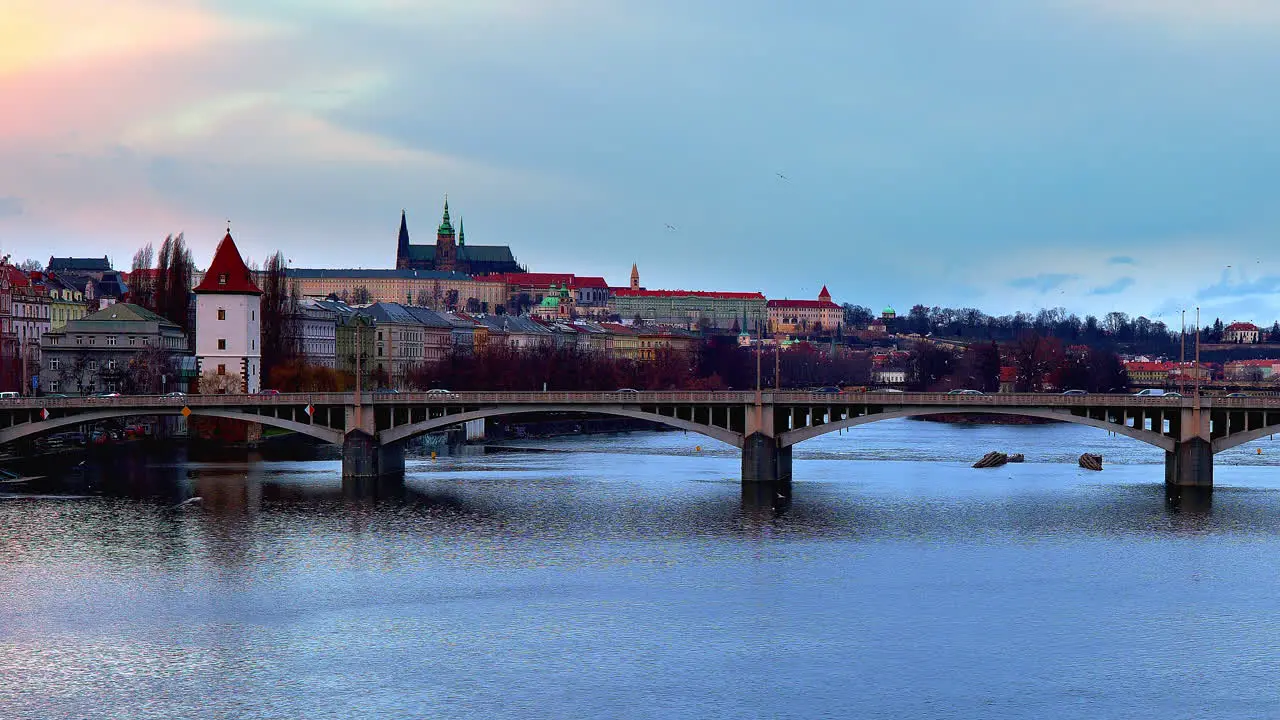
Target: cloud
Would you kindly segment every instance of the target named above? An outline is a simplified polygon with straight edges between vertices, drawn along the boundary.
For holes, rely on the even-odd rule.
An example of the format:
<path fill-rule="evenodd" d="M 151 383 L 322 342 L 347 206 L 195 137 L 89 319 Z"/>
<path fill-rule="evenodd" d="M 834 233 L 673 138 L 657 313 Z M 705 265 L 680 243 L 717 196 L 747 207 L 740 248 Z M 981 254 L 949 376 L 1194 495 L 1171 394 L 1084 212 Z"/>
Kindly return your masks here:
<path fill-rule="evenodd" d="M 1280 29 L 1280 5 L 1273 0 L 1061 0 L 1065 6 L 1124 21 L 1160 25 L 1183 32 L 1200 34 L 1217 29 L 1233 29 L 1253 32 Z"/>
<path fill-rule="evenodd" d="M 1130 277 L 1121 277 L 1109 284 L 1102 286 L 1096 288 L 1089 293 L 1092 295 L 1111 295 L 1120 293 L 1132 286 L 1135 282 L 1134 278 Z"/>
<path fill-rule="evenodd" d="M 1280 292 L 1280 276 L 1271 275 L 1261 277 L 1255 280 L 1246 280 L 1233 284 L 1225 271 L 1221 280 L 1215 284 L 1202 289 L 1197 294 L 1197 298 L 1203 300 L 1223 298 L 1230 298 L 1255 295 L 1269 295 Z"/>
<path fill-rule="evenodd" d="M 1009 286 L 1016 289 L 1034 290 L 1041 293 L 1061 287 L 1065 283 L 1078 279 L 1079 275 L 1060 273 L 1042 273 L 1034 276 L 1017 278 L 1008 282 Z"/>
<path fill-rule="evenodd" d="M 0 196 L 0 218 L 4 217 L 17 216 L 23 214 L 23 202 L 21 198 L 10 196 Z"/>
<path fill-rule="evenodd" d="M 1128 265 L 1135 264 L 1135 260 L 1129 256 L 1112 256 L 1107 260 L 1108 264 L 1117 265 L 1122 265 L 1120 264 Z"/>

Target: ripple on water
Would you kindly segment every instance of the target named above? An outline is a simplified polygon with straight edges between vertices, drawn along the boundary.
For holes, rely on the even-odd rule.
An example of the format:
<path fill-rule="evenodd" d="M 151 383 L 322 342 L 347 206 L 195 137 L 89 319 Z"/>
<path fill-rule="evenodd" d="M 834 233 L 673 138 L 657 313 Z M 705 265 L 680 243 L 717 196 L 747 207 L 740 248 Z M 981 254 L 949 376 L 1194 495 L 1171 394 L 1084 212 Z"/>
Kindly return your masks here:
<path fill-rule="evenodd" d="M 1280 700 L 1272 680 L 1276 626 L 1270 586 L 1280 567 L 1280 473 L 1265 441 L 1220 455 L 1213 501 L 1196 506 L 1165 501 L 1161 451 L 1079 426 L 966 426 L 889 420 L 797 446 L 792 497 L 775 508 L 742 501 L 737 450 L 701 437 L 661 432 L 526 442 L 555 452 L 522 452 L 411 459 L 405 484 L 346 483 L 336 461 L 196 462 L 163 458 L 56 478 L 19 502 L 0 502 L 0 717 L 310 717 L 895 717 L 1266 716 Z M 991 448 L 1026 453 L 1029 463 L 979 472 L 967 464 Z M 1085 450 L 1105 455 L 1106 471 L 1090 474 L 1073 463 Z"/>

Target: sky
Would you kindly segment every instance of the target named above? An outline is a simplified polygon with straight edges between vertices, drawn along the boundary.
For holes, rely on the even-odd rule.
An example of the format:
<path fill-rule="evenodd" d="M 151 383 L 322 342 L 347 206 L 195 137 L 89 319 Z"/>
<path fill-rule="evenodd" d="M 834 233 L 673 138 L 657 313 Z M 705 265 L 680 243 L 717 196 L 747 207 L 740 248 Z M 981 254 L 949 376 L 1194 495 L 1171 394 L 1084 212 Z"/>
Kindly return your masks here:
<path fill-rule="evenodd" d="M 1082 314 L 1118 310 L 1175 324 L 1181 309 L 1201 306 L 1203 316 L 1270 324 L 1280 315 L 1280 132 L 1280 4 L 1272 0 L 936 0 L 771 2 L 743 0 L 0 0 L 0 249 L 18 259 L 107 254 L 124 269 L 137 247 L 182 231 L 203 265 L 228 226 L 251 260 L 281 249 L 296 267 L 391 267 L 401 209 L 416 243 L 432 242 L 446 193 L 472 244 L 507 244 L 530 270 L 598 275 L 624 285 L 635 262 L 647 287 L 761 291 L 772 297 L 809 298 L 827 284 L 837 301 L 905 311 L 913 304 L 977 307 L 994 314 L 1061 306 Z"/>

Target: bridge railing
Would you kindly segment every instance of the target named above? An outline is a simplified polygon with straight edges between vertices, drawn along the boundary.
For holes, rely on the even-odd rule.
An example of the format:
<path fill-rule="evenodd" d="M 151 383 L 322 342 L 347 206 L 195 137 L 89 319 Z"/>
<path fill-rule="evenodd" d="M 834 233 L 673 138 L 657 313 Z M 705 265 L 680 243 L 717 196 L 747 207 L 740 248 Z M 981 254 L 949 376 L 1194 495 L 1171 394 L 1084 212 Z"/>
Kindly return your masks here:
<path fill-rule="evenodd" d="M 788 391 L 763 391 L 760 396 L 765 403 L 812 405 L 953 406 L 957 408 L 1016 407 L 1098 408 L 1103 407 L 1166 408 L 1193 407 L 1195 399 L 1125 394 L 1062 395 L 1046 393 L 1022 393 L 963 395 L 935 392 L 913 392 L 823 393 Z M 461 406 L 509 404 L 572 405 L 649 405 L 668 404 L 747 405 L 756 402 L 755 391 L 662 391 L 616 392 L 576 391 L 516 392 L 481 391 L 477 392 L 451 392 L 363 393 L 361 400 L 366 405 L 444 405 Z M 118 407 L 145 409 L 175 409 L 183 407 L 283 407 L 310 404 L 318 406 L 344 406 L 354 403 L 354 393 L 291 393 L 274 395 L 221 395 L 24 398 L 0 400 L 0 409 L 102 409 Z M 1202 409 L 1259 410 L 1280 409 L 1280 397 L 1252 397 L 1239 398 L 1207 397 L 1199 399 Z"/>

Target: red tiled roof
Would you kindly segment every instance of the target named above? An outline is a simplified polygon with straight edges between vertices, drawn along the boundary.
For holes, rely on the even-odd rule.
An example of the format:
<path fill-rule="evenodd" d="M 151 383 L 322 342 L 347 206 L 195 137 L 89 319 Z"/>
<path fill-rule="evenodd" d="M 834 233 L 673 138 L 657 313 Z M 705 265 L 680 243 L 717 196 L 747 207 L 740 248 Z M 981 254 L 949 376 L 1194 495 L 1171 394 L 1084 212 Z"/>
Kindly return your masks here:
<path fill-rule="evenodd" d="M 821 309 L 839 309 L 840 306 L 830 301 L 810 300 L 768 300 L 767 307 L 774 308 Z"/>
<path fill-rule="evenodd" d="M 9 282 L 12 287 L 25 287 L 30 285 L 30 280 L 26 273 L 16 267 L 11 266 L 6 266 L 9 277 Z"/>
<path fill-rule="evenodd" d="M 1130 362 L 1125 364 L 1125 370 L 1132 372 L 1167 372 L 1175 369 L 1178 367 L 1176 363 L 1166 362 Z"/>
<path fill-rule="evenodd" d="M 621 335 L 635 335 L 636 333 L 630 328 L 624 325 L 613 323 L 599 323 L 600 326 L 611 333 Z"/>
<path fill-rule="evenodd" d="M 1280 360 L 1270 359 L 1247 359 L 1245 360 L 1229 361 L 1225 363 L 1225 367 L 1270 367 L 1276 364 L 1280 364 Z"/>
<path fill-rule="evenodd" d="M 765 300 L 764 294 L 757 292 L 731 292 L 709 291 L 663 290 L 632 290 L 628 288 L 620 288 L 613 291 L 618 297 L 699 297 L 715 299 Z"/>
<path fill-rule="evenodd" d="M 499 276 L 506 282 L 513 285 L 545 286 L 552 284 L 565 284 L 571 282 L 574 277 L 573 273 L 506 273 Z"/>
<path fill-rule="evenodd" d="M 1229 325 L 1224 328 L 1224 331 L 1258 331 L 1261 329 L 1252 323 L 1244 322 L 1237 322 Z"/>
<path fill-rule="evenodd" d="M 219 244 L 202 282 L 195 288 L 193 292 L 247 294 L 261 295 L 262 291 L 253 282 L 250 272 L 244 262 L 229 232 Z M 219 277 L 226 275 L 226 283 L 219 282 Z"/>
<path fill-rule="evenodd" d="M 603 277 L 580 277 L 570 273 L 503 273 L 475 278 L 478 280 L 490 282 L 504 282 L 511 285 L 539 287 L 545 287 L 552 284 L 561 285 L 568 285 L 573 288 L 582 288 L 589 287 L 608 288 L 607 283 Z"/>

